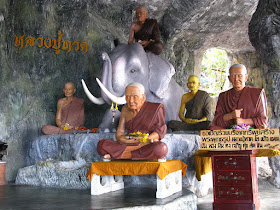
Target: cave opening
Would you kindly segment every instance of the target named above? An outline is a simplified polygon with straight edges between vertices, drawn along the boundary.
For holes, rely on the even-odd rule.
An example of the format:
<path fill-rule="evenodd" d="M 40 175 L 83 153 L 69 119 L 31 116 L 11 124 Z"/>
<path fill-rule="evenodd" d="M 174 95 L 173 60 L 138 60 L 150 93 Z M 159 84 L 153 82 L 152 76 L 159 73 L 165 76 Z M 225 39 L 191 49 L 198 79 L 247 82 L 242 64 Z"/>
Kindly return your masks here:
<path fill-rule="evenodd" d="M 226 51 L 222 49 L 216 48 L 211 48 L 206 50 L 203 56 L 202 63 L 201 76 L 201 80 L 200 78 L 201 84 L 200 89 L 201 89 L 209 93 L 210 96 L 216 96 L 223 91 L 228 89 L 229 88 L 229 84 L 227 79 L 228 71 L 230 64 L 230 60 L 228 55 Z"/>

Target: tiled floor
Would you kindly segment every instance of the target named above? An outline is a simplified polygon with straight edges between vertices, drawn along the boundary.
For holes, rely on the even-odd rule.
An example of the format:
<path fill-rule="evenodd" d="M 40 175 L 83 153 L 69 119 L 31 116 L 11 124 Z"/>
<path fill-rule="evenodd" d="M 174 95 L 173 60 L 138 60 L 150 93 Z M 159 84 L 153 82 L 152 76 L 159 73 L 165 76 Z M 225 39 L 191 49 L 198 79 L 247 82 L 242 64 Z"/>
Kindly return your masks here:
<path fill-rule="evenodd" d="M 161 209 L 161 205 L 169 203 L 175 199 L 182 203 L 184 202 L 180 201 L 191 194 L 187 189 L 168 197 L 164 199 L 156 199 L 155 197 L 156 189 L 146 188 L 126 188 L 123 190 L 112 192 L 97 196 L 90 196 L 90 190 L 86 190 L 51 188 L 28 186 L 10 184 L 8 185 L 0 185 L 0 209 L 20 209 L 18 210 L 25 209 L 31 210 L 36 209 L 65 209 L 69 210 L 92 209 L 105 209 L 124 208 L 131 209 L 131 207 L 138 206 L 142 209 L 147 206 L 157 205 L 157 209 Z"/>
<path fill-rule="evenodd" d="M 148 188 L 130 188 L 106 194 L 96 197 L 90 195 L 90 190 L 79 190 L 51 188 L 40 187 L 24 186 L 11 184 L 7 185 L 0 185 L 0 209 L 42 209 L 104 209 L 122 208 L 140 205 L 144 206 L 153 205 L 163 205 L 183 195 L 188 195 L 186 190 L 181 194 L 176 194 L 165 199 L 155 199 L 155 191 Z M 261 199 L 261 210 L 280 210 L 280 189 L 275 188 L 267 182 L 259 184 L 259 195 Z M 198 210 L 208 210 L 212 209 L 213 195 L 211 194 L 198 199 Z"/>

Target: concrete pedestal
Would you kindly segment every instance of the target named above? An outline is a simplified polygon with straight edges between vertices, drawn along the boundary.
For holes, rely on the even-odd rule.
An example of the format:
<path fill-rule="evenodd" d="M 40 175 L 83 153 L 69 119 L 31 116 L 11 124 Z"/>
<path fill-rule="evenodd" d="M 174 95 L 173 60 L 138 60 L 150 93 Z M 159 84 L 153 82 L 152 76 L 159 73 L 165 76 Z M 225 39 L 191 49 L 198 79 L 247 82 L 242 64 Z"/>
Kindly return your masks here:
<path fill-rule="evenodd" d="M 91 184 L 91 195 L 99 195 L 110 192 L 119 190 L 124 188 L 124 184 L 122 175 L 105 175 L 101 176 L 96 174 L 93 174 Z M 165 198 L 174 194 L 178 192 L 182 191 L 182 170 L 179 170 L 169 174 L 163 179 L 161 180 L 157 175 L 157 185 L 156 198 Z"/>

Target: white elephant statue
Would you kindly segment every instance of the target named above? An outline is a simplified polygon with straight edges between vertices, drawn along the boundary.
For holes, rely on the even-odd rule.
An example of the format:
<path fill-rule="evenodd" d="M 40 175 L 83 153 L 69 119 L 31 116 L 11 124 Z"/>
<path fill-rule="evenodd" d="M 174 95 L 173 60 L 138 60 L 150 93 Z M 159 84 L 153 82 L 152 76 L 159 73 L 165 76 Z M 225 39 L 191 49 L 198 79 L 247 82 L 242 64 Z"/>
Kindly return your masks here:
<path fill-rule="evenodd" d="M 179 120 L 178 115 L 182 96 L 184 93 L 183 89 L 178 85 L 172 77 L 175 72 L 174 67 L 167 61 L 159 56 L 152 53 L 146 53 L 143 48 L 138 42 L 130 45 L 124 44 L 119 45 L 109 54 L 105 53 L 101 54 L 104 61 L 103 70 L 102 83 L 97 79 L 98 84 L 101 88 L 101 92 L 102 98 L 97 98 L 92 95 L 83 80 L 82 82 L 85 92 L 92 102 L 98 104 L 103 104 L 105 100 L 110 105 L 114 102 L 120 104 L 125 104 L 125 89 L 128 84 L 132 82 L 138 82 L 144 85 L 147 98 L 146 100 L 152 102 L 163 103 L 166 110 L 166 122 L 173 120 Z M 99 129 L 103 130 L 106 128 L 112 129 L 112 114 L 109 109 L 104 115 L 102 123 L 100 124 Z M 120 115 L 118 112 L 115 117 L 116 123 Z"/>

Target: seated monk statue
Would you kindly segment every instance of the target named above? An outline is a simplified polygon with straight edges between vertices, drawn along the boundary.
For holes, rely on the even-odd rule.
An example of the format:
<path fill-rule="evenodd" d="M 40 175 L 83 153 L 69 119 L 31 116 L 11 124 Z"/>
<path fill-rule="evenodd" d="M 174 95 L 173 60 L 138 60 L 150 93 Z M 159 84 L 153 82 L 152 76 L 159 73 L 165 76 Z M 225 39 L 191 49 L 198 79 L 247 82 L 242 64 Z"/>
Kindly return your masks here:
<path fill-rule="evenodd" d="M 163 104 L 157 103 L 145 102 L 146 98 L 144 86 L 142 84 L 134 82 L 127 86 L 125 92 L 127 105 L 125 105 L 122 109 L 118 127 L 115 135 L 117 142 L 109 139 L 104 139 L 98 142 L 97 148 L 97 152 L 102 156 L 104 161 L 109 160 L 112 158 L 117 159 L 146 160 L 155 159 L 160 159 L 164 161 L 166 155 L 168 151 L 167 145 L 160 141 L 165 136 L 167 128 L 165 121 L 165 109 Z M 126 131 L 129 133 L 140 131 L 140 132 L 149 134 L 146 142 L 140 142 L 141 136 L 126 136 Z"/>
<path fill-rule="evenodd" d="M 58 100 L 57 105 L 56 122 L 57 128 L 56 126 L 48 125 L 44 125 L 42 129 L 43 134 L 47 135 L 54 134 L 72 134 L 74 130 L 78 129 L 84 125 L 84 99 L 78 98 L 73 96 L 76 91 L 75 86 L 72 82 L 67 82 L 64 87 L 63 91 L 65 95 L 65 98 L 62 98 Z"/>
<path fill-rule="evenodd" d="M 141 44 L 146 52 L 151 52 L 157 55 L 158 55 L 162 52 L 163 48 L 163 44 L 160 40 L 160 36 L 159 27 L 157 21 L 154 19 L 147 19 L 148 15 L 148 13 L 145 7 L 138 7 L 136 10 L 136 17 L 137 21 L 136 22 L 132 22 L 130 28 L 128 44 L 129 44 L 133 43 L 134 39 Z"/>
<path fill-rule="evenodd" d="M 252 88 L 244 85 L 248 78 L 247 70 L 245 66 L 241 64 L 236 64 L 230 67 L 228 79 L 232 84 L 233 88 L 227 91 L 220 94 L 217 103 L 215 115 L 210 129 L 224 129 L 231 128 L 232 125 L 243 125 L 241 124 L 249 125 L 253 127 L 258 129 L 267 128 L 267 122 L 268 118 L 267 111 L 267 104 L 266 97 L 264 89 Z"/>
<path fill-rule="evenodd" d="M 202 130 L 207 129 L 210 125 L 211 121 L 209 120 L 211 116 L 211 99 L 207 92 L 198 90 L 200 83 L 198 77 L 193 75 L 188 78 L 187 88 L 188 87 L 190 91 L 182 96 L 180 109 L 179 113 L 179 117 L 183 122 L 174 120 L 169 121 L 168 126 L 172 131 L 177 131 L 198 130 Z"/>

